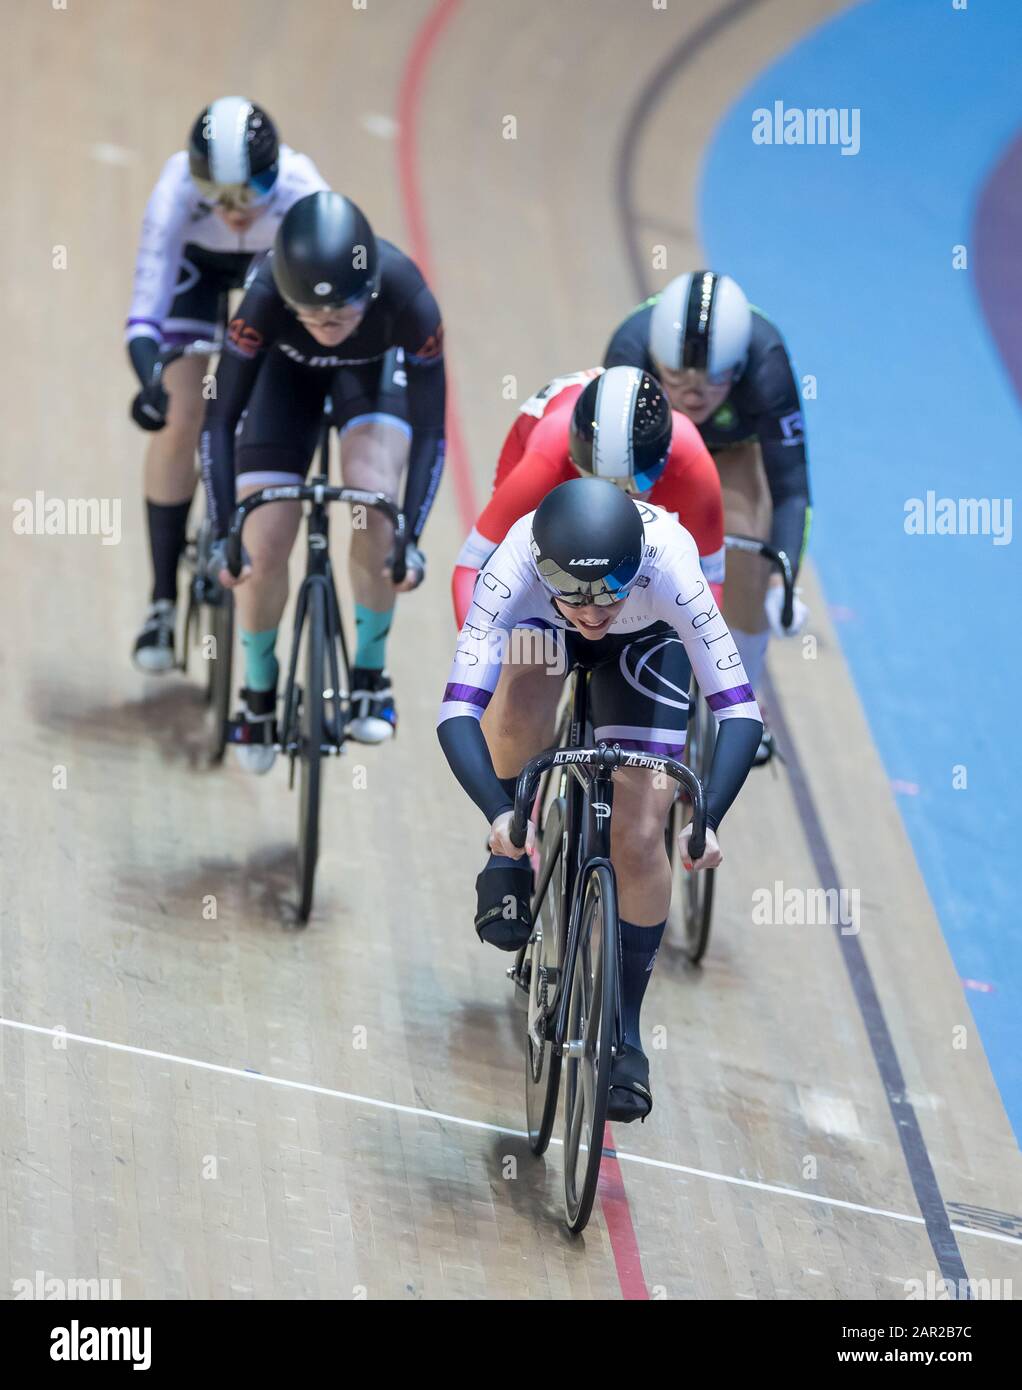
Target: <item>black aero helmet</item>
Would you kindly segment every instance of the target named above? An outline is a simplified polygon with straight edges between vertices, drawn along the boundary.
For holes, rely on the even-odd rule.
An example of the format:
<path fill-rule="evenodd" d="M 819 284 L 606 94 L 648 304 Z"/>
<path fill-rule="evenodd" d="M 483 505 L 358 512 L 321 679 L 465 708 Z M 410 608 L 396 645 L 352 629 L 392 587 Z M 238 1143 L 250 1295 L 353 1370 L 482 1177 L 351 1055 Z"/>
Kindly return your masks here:
<path fill-rule="evenodd" d="M 274 123 L 262 108 L 239 96 L 218 98 L 201 112 L 192 129 L 188 150 L 190 173 L 201 191 L 210 198 L 244 205 L 258 203 L 268 196 L 276 180 L 279 167 L 279 141 Z"/>
<path fill-rule="evenodd" d="M 366 217 L 353 201 L 331 191 L 320 191 L 301 198 L 288 210 L 277 232 L 273 248 L 272 271 L 278 291 L 290 305 L 301 308 L 334 308 L 376 296 L 379 282 L 379 255 L 375 237 Z"/>
<path fill-rule="evenodd" d="M 607 480 L 632 493 L 645 493 L 654 485 L 666 466 L 672 438 L 672 416 L 669 402 L 653 375 L 630 366 L 615 366 L 588 383 L 576 402 L 569 431 L 569 453 L 580 473 Z"/>
<path fill-rule="evenodd" d="M 602 479 L 589 477 L 569 480 L 550 491 L 532 517 L 531 550 L 537 573 L 547 588 L 563 600 L 575 606 L 592 605 L 605 606 L 624 598 L 636 579 L 643 554 L 644 530 L 642 518 L 636 505 L 621 489 Z"/>

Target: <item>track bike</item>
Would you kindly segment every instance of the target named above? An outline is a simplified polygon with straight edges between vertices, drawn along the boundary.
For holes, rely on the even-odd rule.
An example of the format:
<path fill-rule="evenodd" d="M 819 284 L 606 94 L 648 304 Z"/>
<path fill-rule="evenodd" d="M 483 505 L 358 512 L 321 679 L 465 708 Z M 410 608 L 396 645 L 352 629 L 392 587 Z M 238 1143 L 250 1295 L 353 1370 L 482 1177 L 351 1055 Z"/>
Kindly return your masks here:
<path fill-rule="evenodd" d="M 240 574 L 243 562 L 242 531 L 247 518 L 264 505 L 300 501 L 306 505 L 307 570 L 297 595 L 291 647 L 276 746 L 289 759 L 289 787 L 293 788 L 298 768 L 299 820 L 297 843 L 298 921 L 304 925 L 311 914 L 319 848 L 322 769 L 324 758 L 343 754 L 351 718 L 351 665 L 329 553 L 329 504 L 341 502 L 382 512 L 394 526 L 394 539 L 390 562 L 395 583 L 401 582 L 406 572 L 406 529 L 403 514 L 385 494 L 329 485 L 329 456 L 332 419 L 327 401 L 320 436 L 318 473 L 306 482 L 262 487 L 236 506 L 227 537 L 227 567 L 233 576 Z M 243 720 L 229 724 L 229 740 L 240 743 L 250 731 Z M 298 677 L 301 663 L 305 682 Z"/>
<path fill-rule="evenodd" d="M 610 1088 L 611 1062 L 622 1046 L 619 933 L 616 878 L 610 859 L 610 823 L 613 805 L 613 770 L 635 766 L 676 779 L 690 800 L 694 823 L 689 852 L 697 859 L 705 846 L 705 799 L 699 779 L 683 763 L 602 743 L 592 746 L 588 712 L 589 672 L 573 667 L 565 746 L 548 749 L 528 762 L 518 777 L 510 838 L 517 847 L 524 846 L 529 815 L 543 780 L 547 788 L 539 810 L 539 863 L 532 903 L 532 933 L 508 973 L 526 1007 L 526 1111 L 530 1147 L 535 1155 L 544 1154 L 552 1135 L 563 1068 L 564 1074 L 564 1216 L 571 1232 L 582 1232 L 590 1218 L 598 1182 Z"/>
<path fill-rule="evenodd" d="M 672 910 L 680 924 L 680 944 L 690 963 L 696 965 L 702 960 L 708 946 L 711 928 L 716 870 L 688 871 L 684 869 L 676 848 L 678 835 L 688 821 L 690 810 L 683 791 L 679 791 L 671 809 L 665 834 L 674 880 L 672 890 Z M 716 741 L 716 721 L 706 700 L 702 696 L 693 673 L 689 696 L 689 718 L 686 737 L 686 761 L 705 787 L 709 779 Z M 738 535 L 726 535 L 725 547 L 760 556 L 781 574 L 784 585 L 782 620 L 786 627 L 791 622 L 794 599 L 794 584 L 791 565 L 787 555 L 756 538 Z"/>
<path fill-rule="evenodd" d="M 187 538 L 183 559 L 187 574 L 187 595 L 180 646 L 181 657 L 177 668 L 187 675 L 190 648 L 197 647 L 205 664 L 204 692 L 207 709 L 205 756 L 211 766 L 222 760 L 226 744 L 232 685 L 234 630 L 234 596 L 219 585 L 209 572 L 213 533 L 204 513 L 194 533 Z M 167 367 L 181 358 L 216 355 L 221 349 L 221 341 L 194 341 L 162 350 L 158 355 L 153 373 L 153 381 L 159 381 Z"/>

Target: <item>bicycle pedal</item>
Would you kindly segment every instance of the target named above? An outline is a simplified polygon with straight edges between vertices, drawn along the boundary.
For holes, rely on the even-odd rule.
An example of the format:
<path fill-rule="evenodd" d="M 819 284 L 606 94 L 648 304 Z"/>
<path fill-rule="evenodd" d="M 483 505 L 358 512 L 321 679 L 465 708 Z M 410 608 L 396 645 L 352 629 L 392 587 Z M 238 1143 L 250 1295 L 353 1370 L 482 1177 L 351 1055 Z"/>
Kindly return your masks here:
<path fill-rule="evenodd" d="M 253 726 L 243 716 L 225 720 L 225 742 L 240 745 L 262 744 L 265 740 L 253 737 L 255 732 L 260 726 Z M 279 750 L 281 746 L 274 729 L 274 736 L 270 743 Z"/>

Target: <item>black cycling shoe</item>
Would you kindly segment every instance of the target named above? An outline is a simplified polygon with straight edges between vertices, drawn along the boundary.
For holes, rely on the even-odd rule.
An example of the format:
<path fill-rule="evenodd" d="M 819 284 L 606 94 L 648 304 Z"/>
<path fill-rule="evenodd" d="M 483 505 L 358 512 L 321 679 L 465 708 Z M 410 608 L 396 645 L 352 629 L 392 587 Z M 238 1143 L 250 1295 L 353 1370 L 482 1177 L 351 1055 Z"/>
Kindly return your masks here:
<path fill-rule="evenodd" d="M 649 1085 L 649 1061 L 641 1049 L 625 1044 L 613 1060 L 611 1067 L 611 1085 L 607 1115 L 607 1119 L 623 1123 L 630 1123 L 638 1119 L 644 1121 L 651 1111 L 653 1103 Z"/>
<path fill-rule="evenodd" d="M 475 927 L 481 941 L 505 951 L 518 951 L 528 943 L 531 933 L 531 905 L 530 901 L 532 880 L 531 866 L 527 860 L 525 869 L 499 868 L 484 869 L 476 878 L 477 908 Z"/>
<path fill-rule="evenodd" d="M 760 743 L 753 760 L 753 766 L 763 766 L 770 762 L 776 753 L 775 741 L 772 732 L 764 726 L 763 732 Z"/>

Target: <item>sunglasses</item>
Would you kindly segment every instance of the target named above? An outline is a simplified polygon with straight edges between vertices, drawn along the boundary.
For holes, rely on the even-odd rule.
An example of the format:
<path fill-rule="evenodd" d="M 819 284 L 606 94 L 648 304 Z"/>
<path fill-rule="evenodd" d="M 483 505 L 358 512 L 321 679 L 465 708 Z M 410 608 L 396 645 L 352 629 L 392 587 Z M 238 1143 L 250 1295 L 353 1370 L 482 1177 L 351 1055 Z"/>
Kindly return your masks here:
<path fill-rule="evenodd" d="M 626 493 L 633 496 L 650 491 L 663 474 L 666 466 L 666 459 L 647 470 L 632 474 L 627 479 L 621 480 L 620 485 Z"/>
<path fill-rule="evenodd" d="M 661 380 L 672 388 L 686 387 L 698 389 L 704 386 L 720 387 L 732 385 L 735 374 L 735 368 L 729 368 L 723 371 L 712 373 L 703 368 L 683 367 L 676 369 L 661 368 Z"/>
<path fill-rule="evenodd" d="M 291 305 L 300 321 L 309 325 L 323 327 L 339 322 L 342 316 L 348 317 L 353 314 L 364 313 L 375 296 L 372 291 L 367 291 L 335 305 L 313 307 L 294 304 Z"/>
<path fill-rule="evenodd" d="M 234 184 L 218 184 L 212 181 L 193 177 L 194 182 L 206 201 L 232 211 L 247 211 L 266 202 L 271 195 L 278 176 L 278 167 L 275 163 L 270 168 L 250 177 L 246 183 Z"/>
<path fill-rule="evenodd" d="M 572 608 L 579 608 L 592 606 L 599 607 L 607 607 L 614 606 L 624 601 L 628 591 L 613 593 L 607 590 L 597 591 L 580 591 L 568 593 L 556 592 L 555 597 L 559 603 Z"/>
<path fill-rule="evenodd" d="M 556 566 L 551 561 L 539 564 L 539 571 L 544 583 L 559 601 L 567 606 L 575 608 L 588 606 L 607 607 L 623 602 L 638 576 L 639 564 L 627 563 L 618 570 L 599 579 L 590 581 L 581 580 Z"/>

